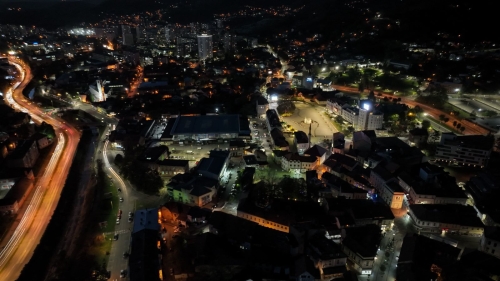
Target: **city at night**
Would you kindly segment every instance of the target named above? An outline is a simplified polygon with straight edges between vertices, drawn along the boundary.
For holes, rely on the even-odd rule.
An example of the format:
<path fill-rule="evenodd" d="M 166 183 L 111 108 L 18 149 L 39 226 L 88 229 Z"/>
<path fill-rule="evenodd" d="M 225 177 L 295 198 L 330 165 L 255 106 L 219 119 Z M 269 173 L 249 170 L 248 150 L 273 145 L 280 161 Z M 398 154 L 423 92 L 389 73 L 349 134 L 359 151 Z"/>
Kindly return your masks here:
<path fill-rule="evenodd" d="M 495 5 L 469 0 L 250 0 L 0 0 L 0 281 L 484 281 L 500 281 L 500 42 Z"/>

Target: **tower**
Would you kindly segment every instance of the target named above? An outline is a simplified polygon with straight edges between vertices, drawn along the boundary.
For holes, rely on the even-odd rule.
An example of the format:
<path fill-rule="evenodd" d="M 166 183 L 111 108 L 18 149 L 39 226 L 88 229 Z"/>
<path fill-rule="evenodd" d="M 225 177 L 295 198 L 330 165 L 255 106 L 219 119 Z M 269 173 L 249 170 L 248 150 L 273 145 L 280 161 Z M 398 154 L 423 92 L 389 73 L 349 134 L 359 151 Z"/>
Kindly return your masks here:
<path fill-rule="evenodd" d="M 311 135 L 312 121 L 311 123 L 310 121 L 309 126 L 310 124 L 309 129 L 308 139 L 309 143 L 309 148 L 311 148 L 311 141 L 312 133 Z"/>
<path fill-rule="evenodd" d="M 198 42 L 198 51 L 199 59 L 201 60 L 205 60 L 213 57 L 213 52 L 212 35 L 204 34 L 202 34 L 197 36 Z"/>
<path fill-rule="evenodd" d="M 131 29 L 132 28 L 128 25 L 122 25 L 122 44 L 126 46 L 127 45 L 134 45 L 133 39 L 133 35 Z"/>

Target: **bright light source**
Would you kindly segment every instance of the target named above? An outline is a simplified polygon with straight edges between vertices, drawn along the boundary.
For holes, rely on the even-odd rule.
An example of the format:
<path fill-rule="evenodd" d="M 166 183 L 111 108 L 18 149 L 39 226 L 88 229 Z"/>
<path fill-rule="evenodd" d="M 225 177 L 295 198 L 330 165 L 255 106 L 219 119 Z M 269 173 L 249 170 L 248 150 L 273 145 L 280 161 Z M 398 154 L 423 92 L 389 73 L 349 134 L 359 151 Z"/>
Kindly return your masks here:
<path fill-rule="evenodd" d="M 459 90 L 459 88 L 457 88 L 453 91 L 458 92 Z"/>
<path fill-rule="evenodd" d="M 272 95 L 271 98 L 272 101 L 277 101 L 278 100 L 278 96 L 276 95 Z"/>
<path fill-rule="evenodd" d="M 370 110 L 370 104 L 366 103 L 364 104 L 363 105 L 363 109 L 368 110 L 366 111 Z"/>

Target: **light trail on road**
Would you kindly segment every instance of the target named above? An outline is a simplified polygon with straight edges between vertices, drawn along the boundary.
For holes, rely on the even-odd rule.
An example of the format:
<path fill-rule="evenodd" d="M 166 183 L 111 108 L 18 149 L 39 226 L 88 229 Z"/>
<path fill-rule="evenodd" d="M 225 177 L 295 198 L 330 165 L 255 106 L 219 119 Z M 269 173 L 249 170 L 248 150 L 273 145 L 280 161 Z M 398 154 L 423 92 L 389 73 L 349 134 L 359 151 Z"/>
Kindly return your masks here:
<path fill-rule="evenodd" d="M 57 144 L 42 176 L 37 179 L 36 188 L 30 202 L 25 202 L 28 206 L 20 218 L 20 222 L 10 237 L 0 253 L 0 280 L 16 280 L 36 249 L 57 205 L 76 151 L 79 140 L 79 133 L 72 127 L 65 124 L 59 120 L 43 113 L 38 107 L 29 102 L 23 97 L 22 92 L 31 79 L 30 68 L 19 65 L 22 63 L 9 58 L 11 64 L 15 66 L 21 74 L 22 81 L 17 83 L 7 91 L 5 99 L 10 106 L 16 110 L 29 113 L 32 119 L 38 123 L 44 122 L 53 126 L 56 133 Z"/>

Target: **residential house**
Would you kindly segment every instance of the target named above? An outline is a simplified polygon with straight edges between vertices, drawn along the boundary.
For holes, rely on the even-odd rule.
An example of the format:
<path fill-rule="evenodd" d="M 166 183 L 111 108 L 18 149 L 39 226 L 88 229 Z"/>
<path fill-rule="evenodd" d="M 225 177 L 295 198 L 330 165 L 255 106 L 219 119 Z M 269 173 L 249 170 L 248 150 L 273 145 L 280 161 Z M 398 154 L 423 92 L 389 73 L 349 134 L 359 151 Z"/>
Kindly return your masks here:
<path fill-rule="evenodd" d="M 380 228 L 376 225 L 370 224 L 364 226 L 348 228 L 344 228 L 342 231 L 342 236 L 341 241 L 342 249 L 349 259 L 353 263 L 353 267 L 360 275 L 371 275 L 373 270 L 375 259 L 382 237 Z"/>
<path fill-rule="evenodd" d="M 183 173 L 188 173 L 189 171 L 189 160 L 171 159 L 166 159 L 156 162 L 155 165 L 156 169 L 161 177 L 164 178 L 172 177 L 172 176 Z"/>
<path fill-rule="evenodd" d="M 409 131 L 408 140 L 410 144 L 410 145 L 414 145 L 418 147 L 420 147 L 424 144 L 426 144 L 428 140 L 429 134 L 427 130 L 422 128 L 415 128 Z"/>
<path fill-rule="evenodd" d="M 233 157 L 240 157 L 245 155 L 246 154 L 245 151 L 251 147 L 242 140 L 232 140 L 230 141 L 229 142 L 229 146 L 230 156 Z"/>
<path fill-rule="evenodd" d="M 498 258 L 500 258 L 500 227 L 485 227 L 484 232 L 482 236 L 480 241 L 479 250 L 494 256 Z"/>
<path fill-rule="evenodd" d="M 306 133 L 302 131 L 296 131 L 294 134 L 294 145 L 296 146 L 298 155 L 302 155 L 304 152 L 304 151 L 308 149 L 310 144 L 309 139 Z"/>
<path fill-rule="evenodd" d="M 16 168 L 32 168 L 35 164 L 39 156 L 39 153 L 36 140 L 30 139 L 29 140 L 25 140 L 19 143 L 15 150 L 10 154 L 8 155 L 7 160 L 9 167 Z"/>
<path fill-rule="evenodd" d="M 288 171 L 292 171 L 296 173 L 302 173 L 308 170 L 313 170 L 316 166 L 317 161 L 316 157 L 307 155 L 300 155 L 297 153 L 292 153 L 290 152 L 283 157 L 281 161 L 281 166 L 283 170 Z"/>
<path fill-rule="evenodd" d="M 171 181 L 167 186 L 168 194 L 175 202 L 179 202 L 187 204 L 195 205 L 201 207 L 211 202 L 217 194 L 218 180 L 211 178 L 202 176 L 198 176 L 188 180 L 179 182 L 175 181 Z"/>
<path fill-rule="evenodd" d="M 308 244 L 308 248 L 307 252 L 314 263 L 315 267 L 319 269 L 321 276 L 321 280 L 330 280 L 343 277 L 343 275 L 347 270 L 346 266 L 347 262 L 347 255 L 342 251 L 341 247 L 330 239 L 327 238 L 325 232 L 320 231 L 310 237 Z"/>
<path fill-rule="evenodd" d="M 283 150 L 288 151 L 289 149 L 289 144 L 286 140 L 281 130 L 277 128 L 273 128 L 270 132 L 271 137 L 273 145 L 280 150 Z"/>
<path fill-rule="evenodd" d="M 415 205 L 410 205 L 408 214 L 412 220 L 412 222 L 416 229 L 421 233 L 437 233 L 446 232 L 455 233 L 459 235 L 464 235 L 480 237 L 484 231 L 484 226 L 481 220 L 479 219 L 475 210 L 472 206 L 466 206 L 454 204 L 413 204 Z"/>
<path fill-rule="evenodd" d="M 462 249 L 458 248 L 435 239 L 413 233 L 409 233 L 404 238 L 402 245 L 401 251 L 397 260 L 396 276 L 397 280 L 439 280 L 440 275 L 448 270 L 454 270 L 454 265 L 460 258 Z"/>
<path fill-rule="evenodd" d="M 333 197 L 344 197 L 347 199 L 367 199 L 368 195 L 366 190 L 360 188 L 354 187 L 352 185 L 338 177 L 328 172 L 324 172 L 321 177 L 324 185 L 330 190 Z"/>

